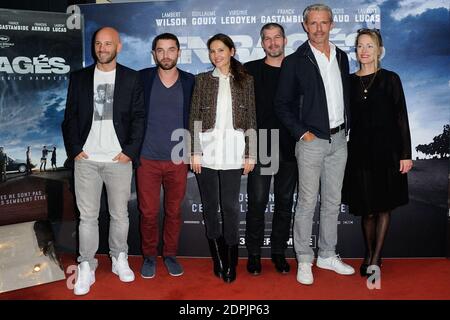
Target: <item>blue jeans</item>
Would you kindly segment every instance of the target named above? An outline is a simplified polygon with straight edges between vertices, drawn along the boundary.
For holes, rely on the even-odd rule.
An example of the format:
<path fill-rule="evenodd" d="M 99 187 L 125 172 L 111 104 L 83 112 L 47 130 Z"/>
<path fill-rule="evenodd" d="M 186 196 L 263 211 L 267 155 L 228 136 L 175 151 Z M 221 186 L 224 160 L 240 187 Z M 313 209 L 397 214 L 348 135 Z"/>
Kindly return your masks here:
<path fill-rule="evenodd" d="M 317 138 L 309 142 L 299 140 L 296 145 L 296 152 L 299 174 L 299 186 L 298 197 L 293 228 L 294 232 L 294 248 L 299 262 L 312 262 L 314 258 L 314 252 L 310 246 L 310 242 L 314 214 L 320 187 L 320 214 L 318 254 L 321 258 L 328 258 L 334 256 L 337 239 L 337 223 L 341 200 L 341 193 L 347 157 L 347 145 L 345 131 L 342 130 L 331 136 L 331 141 Z"/>

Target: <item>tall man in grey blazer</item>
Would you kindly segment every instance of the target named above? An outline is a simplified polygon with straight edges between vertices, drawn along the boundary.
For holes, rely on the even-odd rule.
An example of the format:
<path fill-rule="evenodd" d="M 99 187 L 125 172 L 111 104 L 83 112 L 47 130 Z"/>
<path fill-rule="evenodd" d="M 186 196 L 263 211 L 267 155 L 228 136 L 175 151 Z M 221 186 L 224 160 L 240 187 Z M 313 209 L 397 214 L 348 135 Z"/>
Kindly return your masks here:
<path fill-rule="evenodd" d="M 105 183 L 107 192 L 110 217 L 109 244 L 112 263 L 112 272 L 118 275 L 121 281 L 130 282 L 134 280 L 134 273 L 129 267 L 127 259 L 128 246 L 127 242 L 129 226 L 128 209 L 128 201 L 130 197 L 133 165 L 137 161 L 144 132 L 144 115 L 143 90 L 139 73 L 117 63 L 116 58 L 122 47 L 118 31 L 112 28 L 106 27 L 96 31 L 94 44 L 96 63 L 84 69 L 71 73 L 64 120 L 62 125 L 64 140 L 68 158 L 74 161 L 74 174 L 76 202 L 80 212 L 78 272 L 74 290 L 75 295 L 82 295 L 88 293 L 91 285 L 95 282 L 95 271 L 97 264 L 95 257 L 99 242 L 98 221 L 102 188 Z"/>
<path fill-rule="evenodd" d="M 310 246 L 313 218 L 320 186 L 320 217 L 317 267 L 332 270 L 339 274 L 349 275 L 354 273 L 354 269 L 341 261 L 335 250 L 337 239 L 337 221 L 340 207 L 342 186 L 347 156 L 347 146 L 346 137 L 349 122 L 348 77 L 349 67 L 347 55 L 328 40 L 333 24 L 333 13 L 327 5 L 315 4 L 307 7 L 303 14 L 303 26 L 308 35 L 308 40 L 283 61 L 277 95 L 275 101 L 275 112 L 297 141 L 295 151 L 297 159 L 299 174 L 298 201 L 295 214 L 294 227 L 294 245 L 298 262 L 297 281 L 308 286 L 313 283 L 312 264 L 315 254 Z"/>

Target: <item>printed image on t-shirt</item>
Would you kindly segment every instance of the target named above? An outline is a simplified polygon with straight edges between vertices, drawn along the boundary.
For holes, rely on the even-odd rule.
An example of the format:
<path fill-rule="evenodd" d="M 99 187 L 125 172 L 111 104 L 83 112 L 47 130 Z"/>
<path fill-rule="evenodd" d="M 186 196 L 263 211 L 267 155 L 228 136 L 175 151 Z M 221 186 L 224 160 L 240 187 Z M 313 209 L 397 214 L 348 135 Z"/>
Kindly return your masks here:
<path fill-rule="evenodd" d="M 105 83 L 97 85 L 96 89 L 94 93 L 94 121 L 112 120 L 113 116 L 113 104 L 114 84 Z"/>

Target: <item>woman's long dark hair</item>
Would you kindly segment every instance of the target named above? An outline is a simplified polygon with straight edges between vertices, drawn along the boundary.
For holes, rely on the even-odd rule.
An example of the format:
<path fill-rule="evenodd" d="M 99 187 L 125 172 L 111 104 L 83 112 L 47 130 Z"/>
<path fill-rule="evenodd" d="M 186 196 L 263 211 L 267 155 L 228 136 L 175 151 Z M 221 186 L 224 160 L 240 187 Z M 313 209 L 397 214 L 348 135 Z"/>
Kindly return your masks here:
<path fill-rule="evenodd" d="M 241 87 L 243 81 L 247 76 L 248 74 L 242 64 L 238 60 L 231 56 L 230 65 L 230 71 L 233 77 L 235 82 Z M 220 33 L 216 34 L 207 41 L 207 46 L 209 51 L 212 42 L 217 40 L 220 41 L 231 50 L 233 49 L 236 50 L 233 40 L 227 35 Z"/>

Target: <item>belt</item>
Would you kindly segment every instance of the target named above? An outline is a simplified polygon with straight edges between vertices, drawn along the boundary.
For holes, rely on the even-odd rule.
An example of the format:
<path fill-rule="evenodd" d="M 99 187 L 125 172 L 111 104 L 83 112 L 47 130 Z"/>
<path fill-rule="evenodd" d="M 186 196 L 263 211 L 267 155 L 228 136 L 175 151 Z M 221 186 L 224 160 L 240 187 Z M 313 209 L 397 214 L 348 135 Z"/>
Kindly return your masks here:
<path fill-rule="evenodd" d="M 330 129 L 330 134 L 332 134 L 332 135 L 337 133 L 341 130 L 345 129 L 345 123 L 341 124 L 340 126 L 333 128 Z"/>

